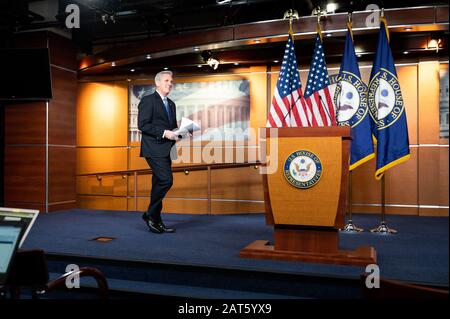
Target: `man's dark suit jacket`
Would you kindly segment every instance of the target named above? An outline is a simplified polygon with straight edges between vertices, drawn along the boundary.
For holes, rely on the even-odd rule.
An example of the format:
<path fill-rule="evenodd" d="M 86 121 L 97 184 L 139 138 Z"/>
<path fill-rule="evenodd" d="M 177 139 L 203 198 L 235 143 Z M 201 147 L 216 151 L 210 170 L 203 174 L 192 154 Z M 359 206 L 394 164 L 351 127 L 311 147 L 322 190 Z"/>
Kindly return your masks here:
<path fill-rule="evenodd" d="M 175 142 L 175 141 L 167 139 L 162 137 L 165 130 L 172 130 L 177 128 L 176 115 L 176 109 L 175 104 L 172 100 L 168 99 L 169 106 L 173 117 L 169 120 L 161 97 L 155 90 L 155 92 L 142 98 L 138 106 L 138 127 L 142 134 L 140 157 L 166 157 L 170 155 L 170 151 Z"/>

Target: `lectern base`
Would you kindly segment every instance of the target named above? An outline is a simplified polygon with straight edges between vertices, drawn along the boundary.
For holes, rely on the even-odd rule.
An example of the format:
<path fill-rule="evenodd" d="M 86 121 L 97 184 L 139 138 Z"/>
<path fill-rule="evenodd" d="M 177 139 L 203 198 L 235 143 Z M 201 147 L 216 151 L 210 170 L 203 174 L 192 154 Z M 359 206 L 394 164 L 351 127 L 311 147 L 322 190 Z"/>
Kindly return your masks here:
<path fill-rule="evenodd" d="M 318 263 L 337 264 L 365 266 L 369 264 L 376 264 L 376 253 L 374 247 L 359 247 L 353 251 L 318 252 L 305 251 L 275 250 L 274 245 L 269 245 L 269 241 L 263 240 L 257 240 L 240 251 L 240 257 L 247 258 L 281 260 L 296 261 Z"/>

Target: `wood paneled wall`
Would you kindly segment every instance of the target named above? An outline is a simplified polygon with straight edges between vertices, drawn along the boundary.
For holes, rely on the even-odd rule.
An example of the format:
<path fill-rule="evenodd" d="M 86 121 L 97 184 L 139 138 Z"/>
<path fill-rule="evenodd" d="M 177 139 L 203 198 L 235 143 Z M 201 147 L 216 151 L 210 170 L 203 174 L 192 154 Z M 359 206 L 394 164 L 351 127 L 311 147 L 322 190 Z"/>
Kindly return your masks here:
<path fill-rule="evenodd" d="M 396 66 L 405 102 L 412 156 L 410 160 L 389 170 L 386 175 L 386 192 L 387 214 L 448 216 L 448 139 L 439 139 L 439 67 L 449 67 L 435 62 L 414 62 Z M 83 174 L 148 168 L 146 161 L 139 157 L 139 143 L 129 144 L 127 132 L 128 122 L 128 99 L 126 82 L 79 83 L 77 111 L 77 174 Z M 174 173 L 174 186 L 168 193 L 163 212 L 212 214 L 264 212 L 262 178 L 254 167 L 211 170 L 211 202 L 208 204 L 208 176 L 206 171 L 194 171 L 186 175 L 182 172 Z M 80 207 L 106 209 L 146 211 L 151 186 L 150 175 L 138 175 L 138 195 L 137 206 L 134 200 L 134 180 L 132 176 L 108 176 L 99 180 L 94 176 L 77 178 L 77 190 Z M 265 126 L 267 110 L 270 105 L 271 96 L 278 77 L 278 68 L 268 72 L 265 67 L 236 69 L 235 73 L 221 76 L 191 77 L 178 77 L 175 81 L 209 81 L 247 78 L 250 82 L 250 126 L 255 129 Z M 352 175 L 353 211 L 363 213 L 380 213 L 381 185 L 374 179 L 375 161 L 373 160 L 355 169 Z M 223 162 L 230 161 L 225 155 L 225 149 L 243 149 L 245 159 L 255 158 L 258 147 L 256 141 L 241 145 L 222 145 L 220 157 Z M 193 159 L 193 149 L 205 149 L 205 143 L 193 147 L 179 148 L 179 156 Z M 371 65 L 361 65 L 361 73 L 364 81 L 369 81 Z M 307 82 L 307 70 L 301 70 L 300 74 L 303 83 Z M 338 65 L 329 65 L 330 73 L 338 73 Z M 234 153 L 231 161 L 237 160 Z"/>
<path fill-rule="evenodd" d="M 128 143 L 128 82 L 123 82 L 79 83 L 77 109 L 77 174 L 85 174 L 132 169 L 147 169 L 148 165 L 144 159 L 139 157 L 140 143 Z M 211 214 L 253 212 L 263 212 L 263 199 L 260 176 L 253 167 L 224 170 L 212 170 L 211 175 L 211 199 L 208 203 L 208 176 L 206 171 L 191 171 L 187 175 L 183 172 L 174 173 L 174 185 L 167 195 L 163 208 L 164 212 Z M 109 176 L 98 179 L 94 176 L 77 178 L 77 191 L 80 207 L 126 210 L 146 210 L 149 203 L 149 196 L 151 189 L 151 175 L 139 175 L 137 180 L 138 192 L 137 206 L 134 199 L 134 178 L 126 176 Z M 209 81 L 247 79 L 250 81 L 250 126 L 256 128 L 264 126 L 266 117 L 265 108 L 260 106 L 266 104 L 266 94 L 267 76 L 265 67 L 253 67 L 255 68 L 237 70 L 235 74 L 228 74 L 223 76 L 183 77 L 175 78 L 179 82 L 205 82 Z M 194 160 L 193 150 L 204 150 L 208 143 L 204 142 L 193 147 L 180 144 L 179 155 L 184 161 L 176 166 Z M 232 154 L 231 161 L 236 161 L 235 145 L 223 145 L 217 152 L 210 155 L 220 158 L 219 162 L 230 161 L 228 154 Z M 238 146 L 244 157 L 256 160 L 256 135 L 252 141 Z M 132 84 L 151 83 L 138 81 Z"/>
<path fill-rule="evenodd" d="M 47 102 L 29 102 L 18 104 L 5 104 L 5 129 L 4 196 L 5 206 L 38 209 L 42 212 L 58 210 L 77 206 L 76 199 L 76 100 L 77 96 L 76 51 L 70 40 L 48 32 L 38 32 L 36 33 L 26 33 L 18 35 L 15 41 L 17 47 L 29 48 L 34 47 L 48 47 L 50 54 L 51 71 L 53 98 Z"/>

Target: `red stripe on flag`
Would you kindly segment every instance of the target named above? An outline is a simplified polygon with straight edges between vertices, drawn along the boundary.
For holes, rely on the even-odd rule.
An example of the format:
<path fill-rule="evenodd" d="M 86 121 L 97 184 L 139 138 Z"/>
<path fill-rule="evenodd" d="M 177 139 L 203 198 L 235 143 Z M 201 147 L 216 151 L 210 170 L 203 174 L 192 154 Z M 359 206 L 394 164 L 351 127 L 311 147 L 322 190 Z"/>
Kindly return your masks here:
<path fill-rule="evenodd" d="M 296 101 L 294 109 L 296 110 L 296 114 L 298 115 L 298 121 L 302 127 L 306 127 L 310 126 L 307 109 L 306 110 L 306 105 L 304 104 L 304 100 L 301 88 L 300 88 L 296 90 L 297 95 L 298 93 L 298 98 Z M 304 120 L 303 121 L 301 115 L 300 117 L 300 112 L 304 115 L 303 116 Z M 299 110 L 300 107 L 300 111 Z"/>
<path fill-rule="evenodd" d="M 303 126 L 303 124 L 301 120 L 300 115 L 299 115 L 297 107 L 294 106 L 292 109 L 292 113 L 295 121 L 295 126 L 300 127 L 298 126 Z"/>
<path fill-rule="evenodd" d="M 270 127 L 277 127 L 277 125 L 274 119 L 273 118 L 272 114 L 270 112 L 269 115 L 269 121 Z"/>
<path fill-rule="evenodd" d="M 328 86 L 324 88 L 324 90 L 325 94 L 329 110 L 331 117 L 331 125 L 336 127 L 337 123 L 335 114 L 335 110 L 333 101 L 330 94 L 329 88 Z"/>
<path fill-rule="evenodd" d="M 303 97 L 301 97 L 300 102 L 302 108 L 304 112 L 306 119 L 307 122 L 305 126 L 309 126 L 308 127 L 312 126 L 311 120 L 310 119 L 311 115 L 305 100 Z"/>
<path fill-rule="evenodd" d="M 318 124 L 313 111 L 313 107 L 312 102 L 310 97 L 304 100 L 306 101 L 306 102 L 310 112 L 312 120 L 312 123 L 311 123 L 313 127 L 318 127 Z"/>
<path fill-rule="evenodd" d="M 281 127 L 283 127 L 287 126 L 285 121 L 284 116 L 281 109 L 276 100 L 276 98 L 274 95 L 272 102 L 272 106 L 279 119 L 281 123 Z M 277 94 L 277 93 L 278 92 L 274 93 Z"/>
<path fill-rule="evenodd" d="M 290 101 L 292 97 L 291 95 L 288 95 L 283 98 L 282 99 L 283 102 L 286 108 L 287 114 L 289 114 L 291 110 L 292 101 Z M 290 115 L 285 115 L 286 117 Z"/>
<path fill-rule="evenodd" d="M 329 118 L 325 109 L 324 108 L 326 107 L 322 101 L 320 96 L 319 93 L 320 92 L 314 92 L 313 94 L 316 105 L 317 104 L 319 112 L 323 122 L 324 126 L 328 126 L 329 120 Z"/>

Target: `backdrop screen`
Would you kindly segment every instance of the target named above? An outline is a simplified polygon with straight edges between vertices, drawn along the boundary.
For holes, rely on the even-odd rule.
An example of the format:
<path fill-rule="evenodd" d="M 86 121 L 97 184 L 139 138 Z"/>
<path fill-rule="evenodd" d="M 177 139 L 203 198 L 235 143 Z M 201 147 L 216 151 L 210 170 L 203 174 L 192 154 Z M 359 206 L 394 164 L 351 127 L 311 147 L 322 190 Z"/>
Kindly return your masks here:
<path fill-rule="evenodd" d="M 177 118 L 178 122 L 184 117 L 191 119 L 200 125 L 201 130 L 194 135 L 194 139 L 209 140 L 246 140 L 248 137 L 248 130 L 250 126 L 250 82 L 247 80 L 227 80 L 223 81 L 203 82 L 193 82 L 175 83 L 172 91 L 169 96 L 176 104 Z M 139 101 L 146 95 L 151 94 L 155 91 L 155 86 L 151 85 L 134 85 L 129 87 L 129 136 L 130 142 L 135 142 L 140 141 L 141 137 L 137 121 Z"/>

